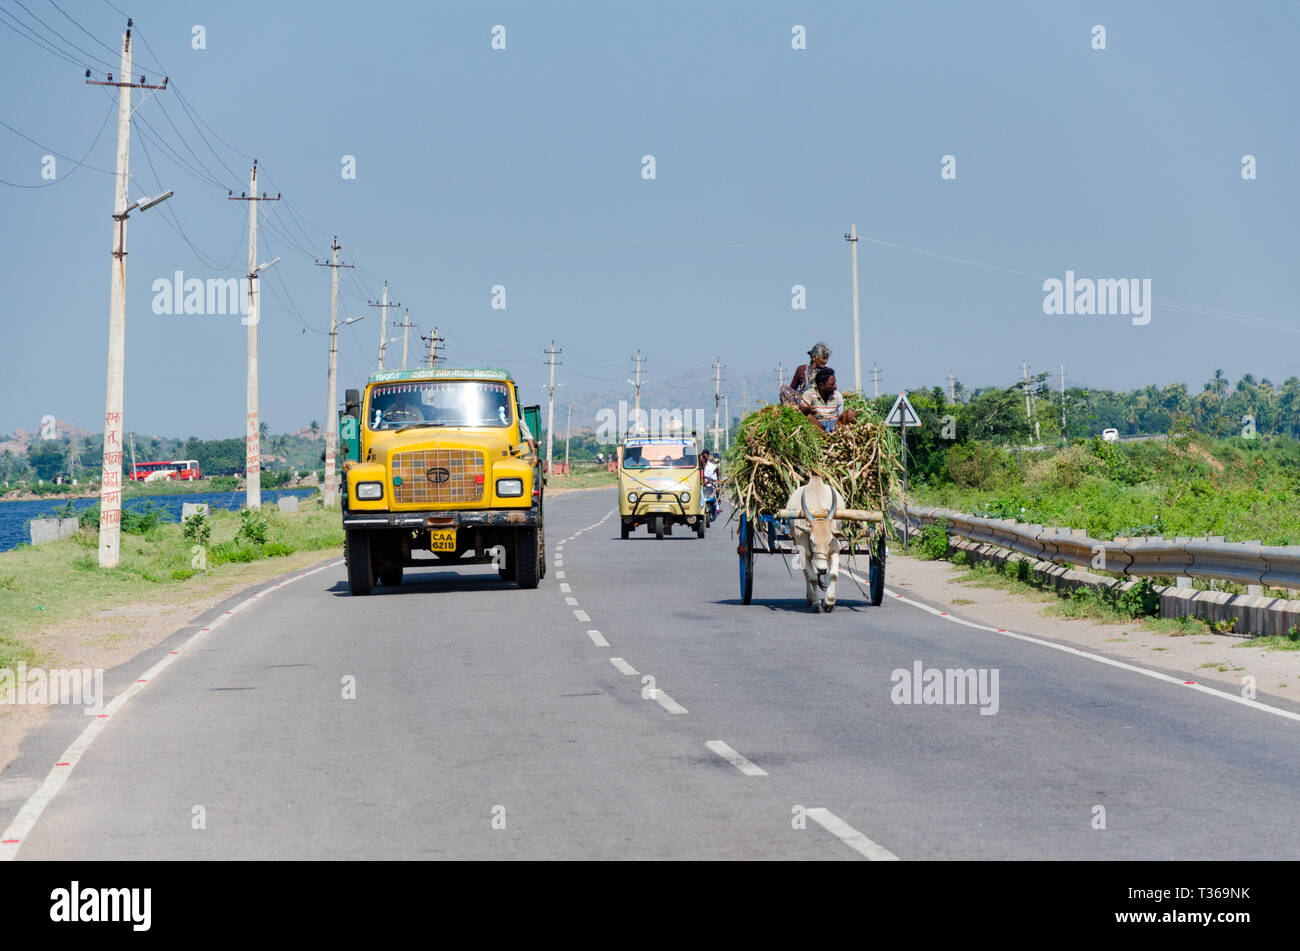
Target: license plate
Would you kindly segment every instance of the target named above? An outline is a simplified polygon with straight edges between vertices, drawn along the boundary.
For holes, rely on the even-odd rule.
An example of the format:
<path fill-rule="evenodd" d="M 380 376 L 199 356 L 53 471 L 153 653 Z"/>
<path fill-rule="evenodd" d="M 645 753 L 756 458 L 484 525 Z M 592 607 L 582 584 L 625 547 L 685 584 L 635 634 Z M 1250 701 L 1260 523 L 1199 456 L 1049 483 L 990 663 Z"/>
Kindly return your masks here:
<path fill-rule="evenodd" d="M 430 550 L 434 552 L 456 552 L 456 529 L 449 530 L 435 530 L 430 532 Z"/>

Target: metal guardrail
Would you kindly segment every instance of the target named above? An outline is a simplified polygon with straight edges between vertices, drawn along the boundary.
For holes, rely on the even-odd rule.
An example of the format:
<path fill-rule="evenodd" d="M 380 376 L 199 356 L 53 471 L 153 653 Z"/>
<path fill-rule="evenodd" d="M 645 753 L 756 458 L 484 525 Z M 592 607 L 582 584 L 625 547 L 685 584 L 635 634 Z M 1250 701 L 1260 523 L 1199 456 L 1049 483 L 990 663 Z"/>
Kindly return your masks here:
<path fill-rule="evenodd" d="M 908 522 L 926 526 L 945 519 L 949 533 L 974 541 L 1011 550 L 1044 561 L 1066 562 L 1076 566 L 1137 577 L 1178 576 L 1226 580 L 1244 584 L 1300 589 L 1300 546 L 1263 546 L 1258 542 L 1228 543 L 1222 537 L 1178 538 L 1147 537 L 1100 540 L 1090 538 L 1084 530 L 1019 523 L 1012 519 L 985 518 L 937 508 L 908 507 Z M 895 508 L 893 515 L 900 516 L 902 511 Z"/>

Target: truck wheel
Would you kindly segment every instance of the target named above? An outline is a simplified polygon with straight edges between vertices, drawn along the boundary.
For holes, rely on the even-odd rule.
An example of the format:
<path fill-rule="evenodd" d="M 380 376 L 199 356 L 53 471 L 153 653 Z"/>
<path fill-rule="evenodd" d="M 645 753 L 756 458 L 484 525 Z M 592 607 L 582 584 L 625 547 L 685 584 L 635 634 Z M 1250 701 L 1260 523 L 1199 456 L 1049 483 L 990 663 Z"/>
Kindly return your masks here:
<path fill-rule="evenodd" d="M 661 516 L 656 516 L 654 520 L 654 530 L 656 539 L 662 540 L 665 534 L 664 525 L 664 518 Z"/>
<path fill-rule="evenodd" d="M 502 563 L 498 568 L 498 574 L 500 579 L 504 581 L 514 581 L 516 577 L 514 554 L 508 547 L 509 546 L 501 546 L 502 552 Z"/>
<path fill-rule="evenodd" d="M 400 586 L 403 578 L 403 566 L 398 565 L 381 568 L 379 574 L 380 583 L 385 586 Z"/>
<path fill-rule="evenodd" d="M 621 538 L 624 540 L 628 540 L 630 533 L 630 522 L 626 519 L 621 519 Z"/>
<path fill-rule="evenodd" d="M 349 588 L 352 595 L 357 596 L 369 595 L 373 592 L 374 577 L 371 556 L 371 540 L 369 530 L 347 530 L 345 541 L 347 556 L 347 573 Z"/>
<path fill-rule="evenodd" d="M 541 578 L 541 562 L 542 556 L 538 529 L 535 527 L 522 529 L 516 532 L 515 539 L 514 565 L 518 587 L 525 589 L 537 588 Z"/>
<path fill-rule="evenodd" d="M 697 521 L 696 526 L 696 533 L 698 538 L 702 539 L 705 537 L 706 527 L 706 522 L 705 518 L 702 514 Z"/>

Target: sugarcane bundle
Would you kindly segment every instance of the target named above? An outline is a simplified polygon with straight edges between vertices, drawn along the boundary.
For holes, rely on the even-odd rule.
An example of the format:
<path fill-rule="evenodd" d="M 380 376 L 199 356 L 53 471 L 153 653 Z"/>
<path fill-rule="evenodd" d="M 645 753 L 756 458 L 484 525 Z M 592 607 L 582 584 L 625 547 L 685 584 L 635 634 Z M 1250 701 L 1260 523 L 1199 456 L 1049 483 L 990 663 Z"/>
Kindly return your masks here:
<path fill-rule="evenodd" d="M 901 489 L 897 437 L 856 392 L 845 395 L 845 408 L 857 411 L 857 419 L 851 423 L 839 423 L 829 435 L 811 419 L 790 405 L 766 406 L 743 419 L 736 439 L 724 457 L 723 483 L 736 511 L 753 517 L 760 513 L 773 513 L 783 508 L 793 490 L 818 474 L 837 491 L 846 509 L 883 510 Z"/>

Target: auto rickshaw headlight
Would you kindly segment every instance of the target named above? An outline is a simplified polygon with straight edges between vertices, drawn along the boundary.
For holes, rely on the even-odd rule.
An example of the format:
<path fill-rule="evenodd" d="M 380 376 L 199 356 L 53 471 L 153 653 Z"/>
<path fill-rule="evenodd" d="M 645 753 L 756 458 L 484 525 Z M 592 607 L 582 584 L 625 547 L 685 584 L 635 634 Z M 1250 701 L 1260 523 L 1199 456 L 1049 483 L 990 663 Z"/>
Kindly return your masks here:
<path fill-rule="evenodd" d="M 690 501 L 691 495 L 689 491 L 685 491 L 681 493 L 680 500 L 683 503 L 687 503 Z"/>
<path fill-rule="evenodd" d="M 627 499 L 629 503 L 635 504 L 637 500 L 638 496 L 636 492 L 628 492 Z"/>

